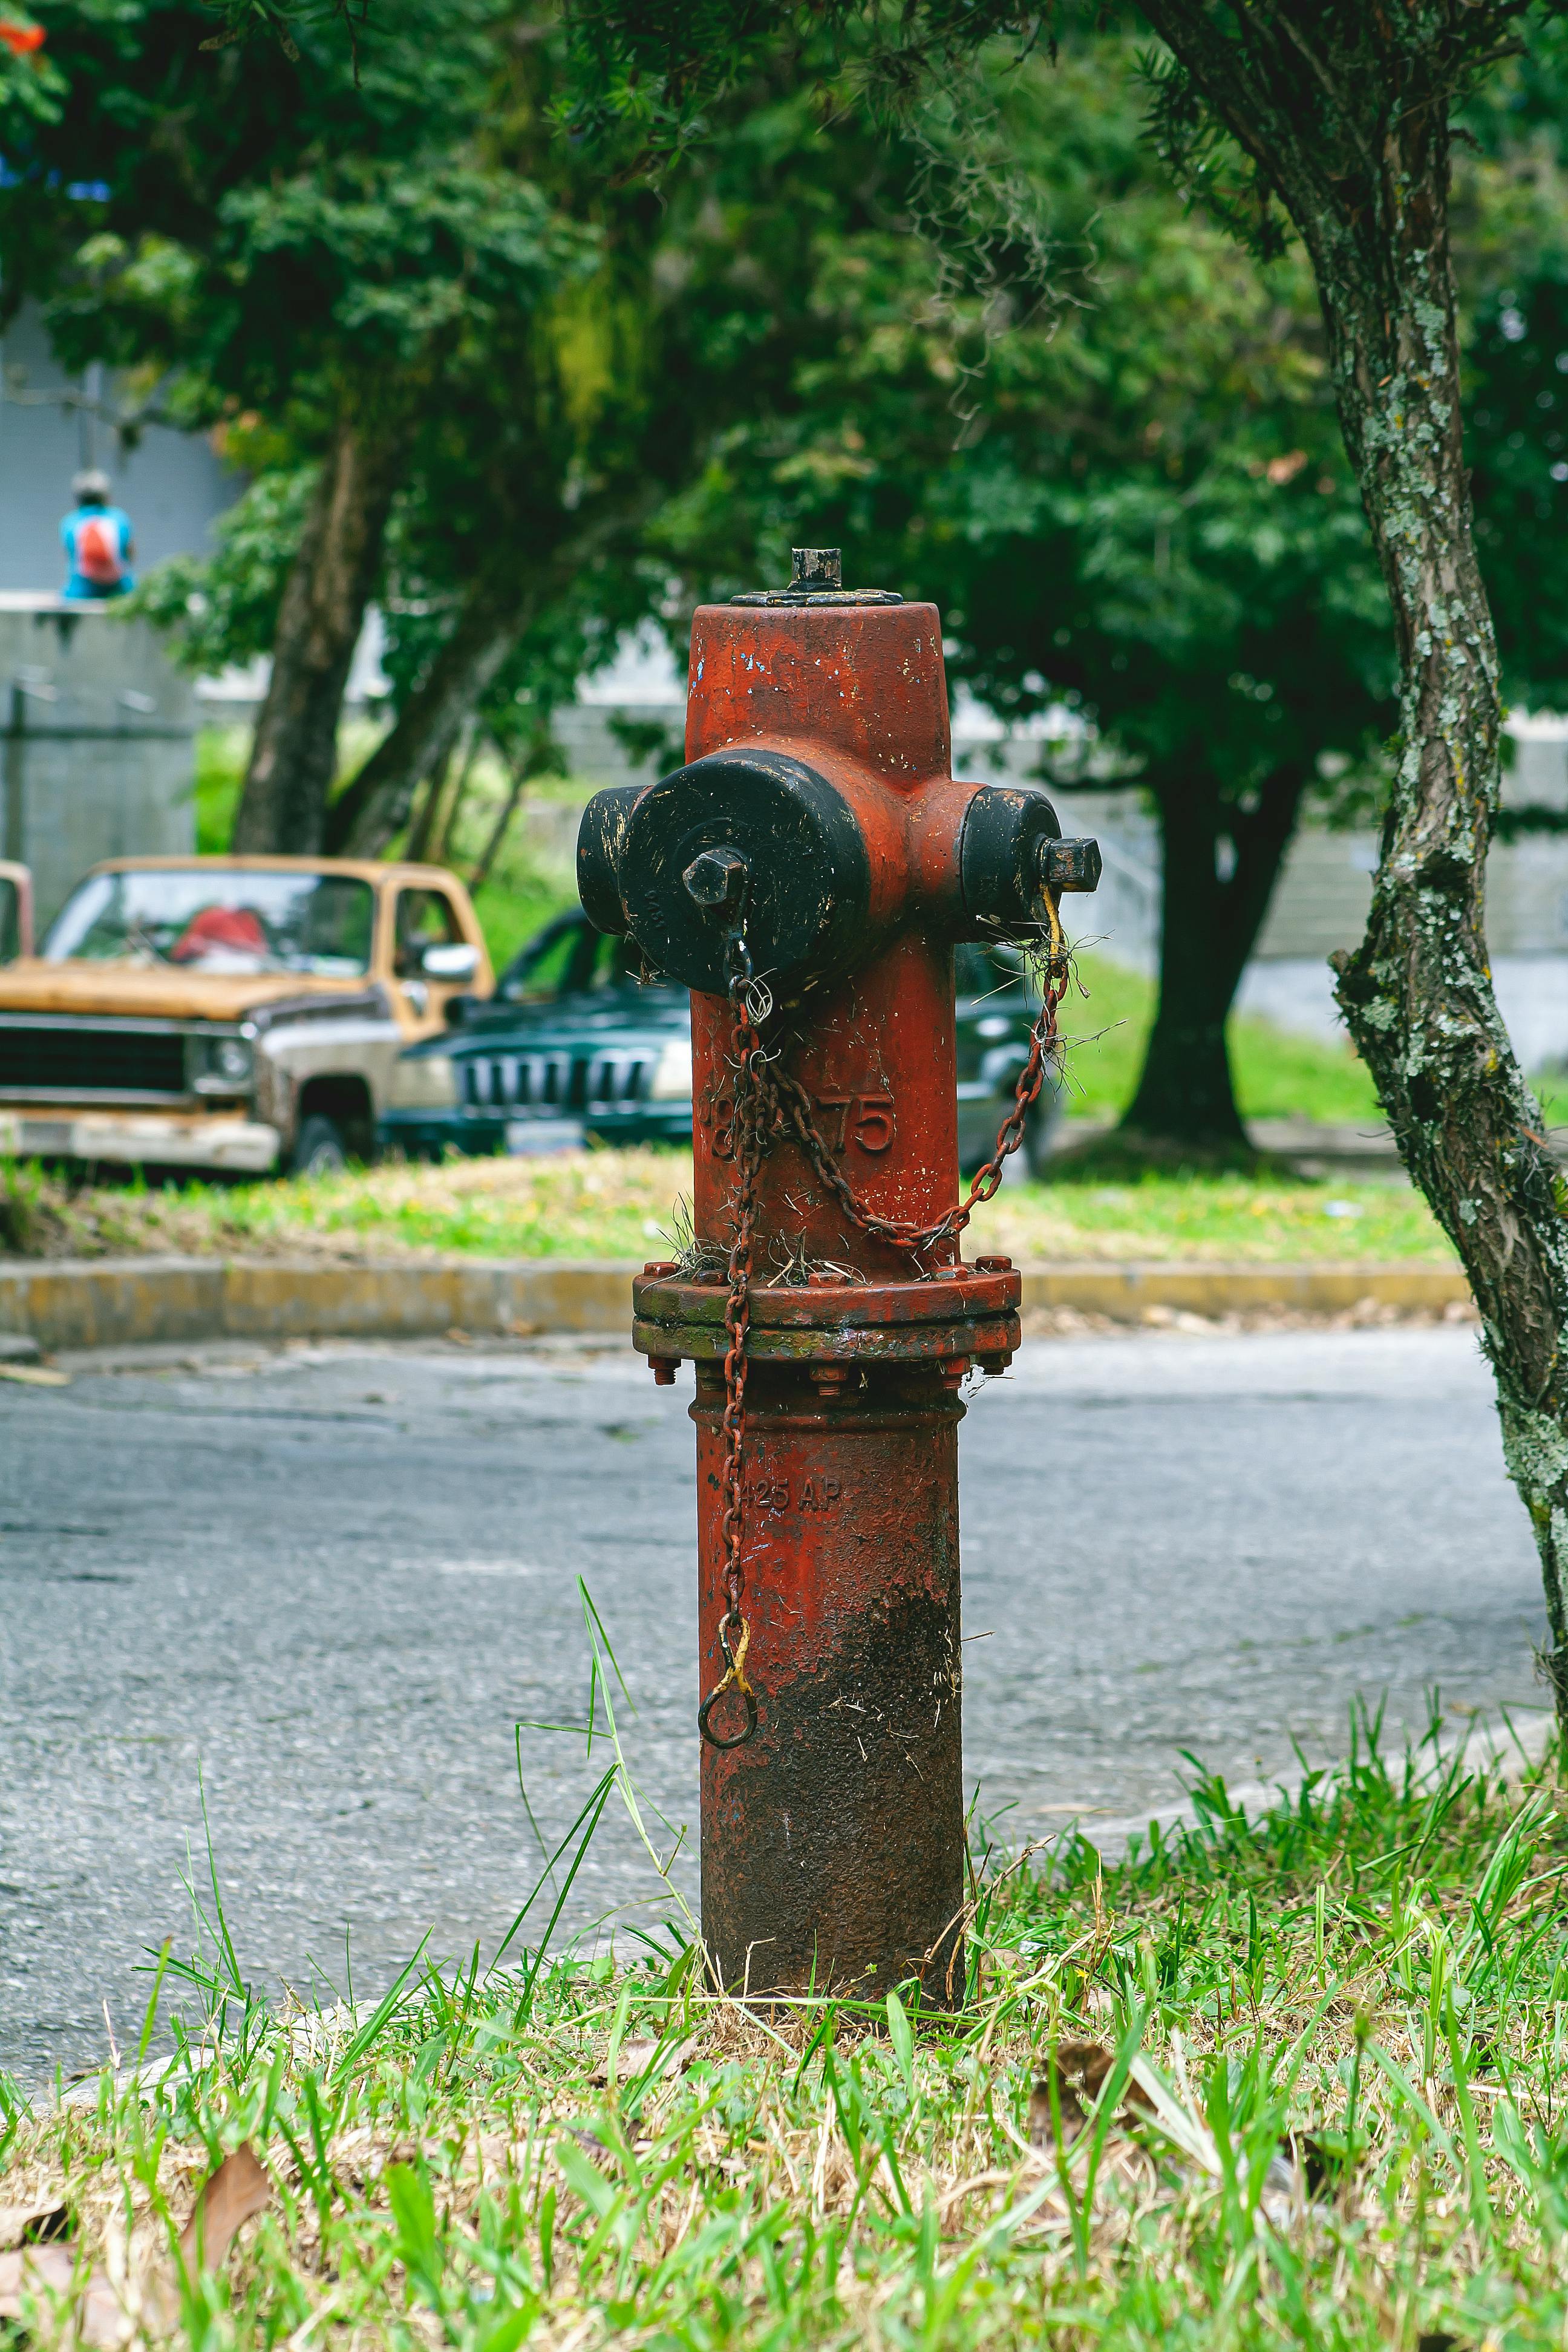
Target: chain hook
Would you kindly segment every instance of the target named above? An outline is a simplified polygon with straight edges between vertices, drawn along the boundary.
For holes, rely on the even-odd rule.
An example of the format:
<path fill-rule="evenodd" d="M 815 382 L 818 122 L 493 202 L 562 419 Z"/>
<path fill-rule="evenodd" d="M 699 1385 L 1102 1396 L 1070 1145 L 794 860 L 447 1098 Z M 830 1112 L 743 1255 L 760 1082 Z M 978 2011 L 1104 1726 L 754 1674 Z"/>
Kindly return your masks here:
<path fill-rule="evenodd" d="M 755 1694 L 745 1676 L 744 1663 L 750 1639 L 750 1625 L 737 1612 L 727 1611 L 719 1626 L 719 1639 L 726 1667 L 725 1675 L 702 1701 L 699 1715 L 699 1727 L 703 1738 L 717 1749 L 727 1751 L 750 1742 L 758 1726 L 758 1710 Z M 711 1712 L 724 1694 L 732 1688 L 742 1696 L 746 1712 L 742 1729 L 726 1738 L 710 1727 Z M 739 1625 L 740 1638 L 738 1649 L 731 1650 L 731 1626 Z"/>

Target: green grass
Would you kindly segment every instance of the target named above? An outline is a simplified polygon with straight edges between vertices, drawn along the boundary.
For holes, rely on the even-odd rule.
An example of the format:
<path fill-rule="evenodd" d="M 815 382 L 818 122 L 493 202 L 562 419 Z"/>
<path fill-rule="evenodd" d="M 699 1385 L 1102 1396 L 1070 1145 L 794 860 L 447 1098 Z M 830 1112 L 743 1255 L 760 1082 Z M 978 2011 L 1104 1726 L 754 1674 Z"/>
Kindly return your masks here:
<path fill-rule="evenodd" d="M 1138 1173 L 1114 1183 L 1090 1172 L 1042 1184 L 1009 1185 L 977 1218 L 971 1231 L 1026 1265 L 1048 1260 L 1122 1258 L 1218 1262 L 1394 1261 L 1452 1265 L 1454 1255 L 1422 1198 L 1404 1184 L 1295 1180 L 1178 1169 Z"/>
<path fill-rule="evenodd" d="M 1295 1035 L 1258 1019 L 1234 1017 L 1228 1030 L 1238 1106 L 1246 1118 L 1310 1118 L 1331 1123 L 1374 1126 L 1383 1122 L 1370 1076 L 1351 1047 Z M 1115 1120 L 1133 1096 L 1156 1003 L 1153 981 L 1104 958 L 1087 953 L 1079 961 L 1088 1001 L 1072 993 L 1062 1010 L 1063 1034 L 1079 1040 L 1068 1055 L 1072 1115 Z"/>
<path fill-rule="evenodd" d="M 228 849 L 248 753 L 251 730 L 246 727 L 206 727 L 198 730 L 195 740 L 195 851 L 199 856 L 224 855 Z"/>
<path fill-rule="evenodd" d="M 0 2205 L 64 2208 L 84 2261 L 164 2262 L 200 2177 L 248 2140 L 275 2194 L 219 2276 L 197 2272 L 184 2288 L 182 2334 L 203 2352 L 281 2346 L 514 2352 L 521 2347 L 650 2347 L 664 2352 L 1137 2347 L 1139 2352 L 1383 2352 L 1561 2346 L 1568 2323 L 1568 1955 L 1563 1901 L 1568 1847 L 1553 1773 L 1530 1773 L 1522 1789 L 1441 1755 L 1432 1739 L 1392 1760 L 1360 1727 L 1350 1760 L 1248 1819 L 1216 1779 L 1196 1779 L 1194 1825 L 1141 1837 L 1120 1861 L 1068 1831 L 1050 1854 L 1011 1856 L 978 1839 L 964 1999 L 953 2015 L 922 2013 L 914 1989 L 865 2008 L 830 1999 L 746 2008 L 705 1990 L 691 1919 L 670 1895 L 663 1927 L 619 1955 L 544 1944 L 545 1888 L 500 1966 L 423 1951 L 383 1999 L 269 2007 L 250 1985 L 212 1896 L 196 1957 L 173 1967 L 187 2014 L 167 2072 L 106 2071 L 65 2106 L 30 2115 L 13 2086 L 0 2106 Z M 588 1808 L 637 1801 L 618 1744 Z M 69 2297 L 32 2313 L 31 2340 L 65 2347 Z M 1110 2069 L 1097 2099 L 1073 2096 L 1089 2050 Z"/>
<path fill-rule="evenodd" d="M 557 1158 L 454 1160 L 440 1168 L 398 1164 L 316 1180 L 152 1188 L 141 1182 L 74 1186 L 35 1167 L 0 1168 L 0 1238 L 21 1255 L 84 1256 L 165 1252 L 353 1259 L 419 1255 L 641 1260 L 668 1245 L 680 1200 L 692 1194 L 692 1162 L 686 1150 L 649 1149 L 571 1153 Z M 1403 1185 L 1298 1181 L 1177 1169 L 1110 1184 L 1101 1178 L 1007 1185 L 971 1224 L 968 1252 L 1004 1249 L 1022 1265 L 1078 1260 L 1452 1262 L 1452 1253 L 1417 1194 Z"/>

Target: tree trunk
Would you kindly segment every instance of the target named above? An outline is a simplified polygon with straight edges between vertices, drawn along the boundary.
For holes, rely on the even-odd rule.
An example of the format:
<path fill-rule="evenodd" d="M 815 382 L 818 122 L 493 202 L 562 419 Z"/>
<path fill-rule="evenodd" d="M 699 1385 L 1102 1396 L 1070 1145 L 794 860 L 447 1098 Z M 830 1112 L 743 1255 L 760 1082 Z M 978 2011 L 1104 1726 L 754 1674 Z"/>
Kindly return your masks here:
<path fill-rule="evenodd" d="M 520 756 L 512 764 L 507 794 L 479 857 L 469 877 L 468 888 L 474 896 L 484 887 L 523 798 L 533 770 L 527 756 Z"/>
<path fill-rule="evenodd" d="M 439 811 L 450 782 L 454 754 L 449 751 L 429 772 L 423 795 L 413 811 L 404 847 L 404 856 L 412 862 L 423 862 L 429 856 Z"/>
<path fill-rule="evenodd" d="M 338 729 L 350 667 L 376 579 L 390 509 L 401 474 L 402 441 L 396 436 L 374 436 L 353 423 L 341 423 L 321 467 L 300 545 L 285 583 L 274 646 L 271 679 L 258 724 L 233 835 L 233 848 L 239 853 L 316 854 L 322 848 L 328 800 L 335 773 Z"/>
<path fill-rule="evenodd" d="M 463 819 L 481 742 L 480 730 L 472 714 L 466 721 L 452 788 L 445 799 L 437 836 L 433 845 L 433 855 L 438 863 L 449 865 L 454 863 L 457 836 Z"/>
<path fill-rule="evenodd" d="M 541 548 L 531 572 L 474 580 L 459 605 L 451 633 L 388 735 L 327 814 L 327 845 L 339 855 L 380 856 L 408 821 L 413 798 L 422 777 L 451 750 L 469 716 L 534 619 L 613 541 L 630 546 L 662 494 L 658 481 L 645 479 L 619 503 L 590 515 L 579 513 L 573 534 L 548 550 Z"/>
<path fill-rule="evenodd" d="M 407 823 L 419 781 L 450 757 L 465 722 L 522 635 L 536 602 L 531 588 L 522 583 L 477 583 L 468 593 L 450 634 L 393 728 L 328 814 L 328 842 L 335 853 L 363 856 L 380 856 Z"/>
<path fill-rule="evenodd" d="M 1568 1194 L 1497 1009 L 1483 930 L 1485 857 L 1499 800 L 1500 712 L 1493 627 L 1475 555 L 1462 439 L 1454 289 L 1447 241 L 1450 108 L 1463 76 L 1505 33 L 1507 11 L 1494 5 L 1328 11 L 1309 0 L 1219 20 L 1203 0 L 1145 0 L 1146 13 L 1289 207 L 1311 257 L 1322 303 L 1339 413 L 1391 597 L 1401 668 L 1401 731 L 1367 934 L 1355 955 L 1338 959 L 1340 1004 L 1375 1080 L 1405 1161 L 1466 1265 L 1496 1381 L 1506 1462 L 1531 1515 L 1542 1561 L 1552 1645 L 1546 1660 L 1563 1731 L 1568 1730 Z"/>
<path fill-rule="evenodd" d="M 1235 1098 L 1226 1032 L 1234 997 L 1262 921 L 1299 814 L 1305 778 L 1292 770 L 1270 776 L 1252 814 L 1226 805 L 1215 779 L 1199 773 L 1156 788 L 1163 846 L 1159 1003 L 1136 1093 L 1121 1121 L 1122 1129 L 1148 1138 L 1210 1150 L 1245 1147 L 1247 1140 Z M 1228 839 L 1235 860 L 1228 875 L 1220 874 L 1221 848 Z"/>

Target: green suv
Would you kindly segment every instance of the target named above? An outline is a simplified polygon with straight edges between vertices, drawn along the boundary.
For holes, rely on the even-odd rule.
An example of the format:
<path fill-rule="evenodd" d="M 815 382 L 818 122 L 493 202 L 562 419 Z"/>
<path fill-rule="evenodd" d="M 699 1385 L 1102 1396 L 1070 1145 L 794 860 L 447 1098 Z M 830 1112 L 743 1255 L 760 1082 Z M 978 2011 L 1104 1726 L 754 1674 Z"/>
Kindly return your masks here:
<path fill-rule="evenodd" d="M 468 1154 L 547 1151 L 584 1143 L 689 1142 L 693 1124 L 689 999 L 685 989 L 637 982 L 626 966 L 629 942 L 596 931 L 578 908 L 550 923 L 520 950 L 488 1001 L 458 1000 L 458 1025 L 405 1053 L 379 1132 L 381 1145 L 416 1158 L 439 1158 L 450 1148 Z M 1038 999 L 1017 949 L 963 946 L 956 950 L 959 1138 L 963 1166 L 977 1167 L 989 1156 L 1025 1060 Z M 1048 1082 L 1026 1132 L 1025 1151 L 1031 1170 L 1041 1172 L 1058 1109 L 1056 1087 Z"/>

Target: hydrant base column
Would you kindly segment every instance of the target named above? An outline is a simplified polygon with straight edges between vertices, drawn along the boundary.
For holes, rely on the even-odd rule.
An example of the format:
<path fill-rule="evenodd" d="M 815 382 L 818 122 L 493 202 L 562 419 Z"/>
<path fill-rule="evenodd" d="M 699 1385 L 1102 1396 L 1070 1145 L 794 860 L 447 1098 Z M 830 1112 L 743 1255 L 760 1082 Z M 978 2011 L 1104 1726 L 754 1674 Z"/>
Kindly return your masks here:
<path fill-rule="evenodd" d="M 767 1696 L 762 1726 L 752 1743 L 728 1751 L 703 1748 L 701 1805 L 702 1930 L 711 1966 L 727 1988 L 757 1994 L 812 1990 L 870 1999 L 915 1976 L 929 2003 L 946 2005 L 963 2000 L 963 1828 L 956 1436 L 963 1406 L 932 1371 L 921 1370 L 826 1400 L 817 1396 L 804 1368 L 756 1365 L 749 1386 L 745 1483 L 748 1547 L 749 1672 Z M 701 1673 L 709 1686 L 722 1668 L 717 1630 L 725 1606 L 721 1510 L 722 1383 L 714 1366 L 701 1365 L 692 1415 L 698 1425 Z"/>
<path fill-rule="evenodd" d="M 961 2003 L 966 1992 L 956 1436 L 966 1375 L 1002 1373 L 1019 1344 L 1020 1278 L 1006 1257 L 961 1258 L 963 1230 L 996 1187 L 1047 1077 L 1066 970 L 1054 891 L 1086 885 L 1091 845 L 1063 844 L 1050 803 L 1033 786 L 953 780 L 940 614 L 886 591 L 841 591 L 836 551 L 799 551 L 791 588 L 699 609 L 693 623 L 685 765 L 646 787 L 616 787 L 589 804 L 578 845 L 581 891 L 594 919 L 634 940 L 647 967 L 691 988 L 695 1177 L 689 1244 L 634 1283 L 634 1339 L 662 1382 L 695 1364 L 699 1443 L 702 1923 L 710 1966 L 724 1986 L 759 1999 L 808 1992 L 875 2000 L 913 1977 L 930 2004 Z M 991 1061 L 1007 1119 L 969 1192 L 961 1192 L 953 945 L 1044 940 L 1052 962 L 1027 1048 Z"/>

